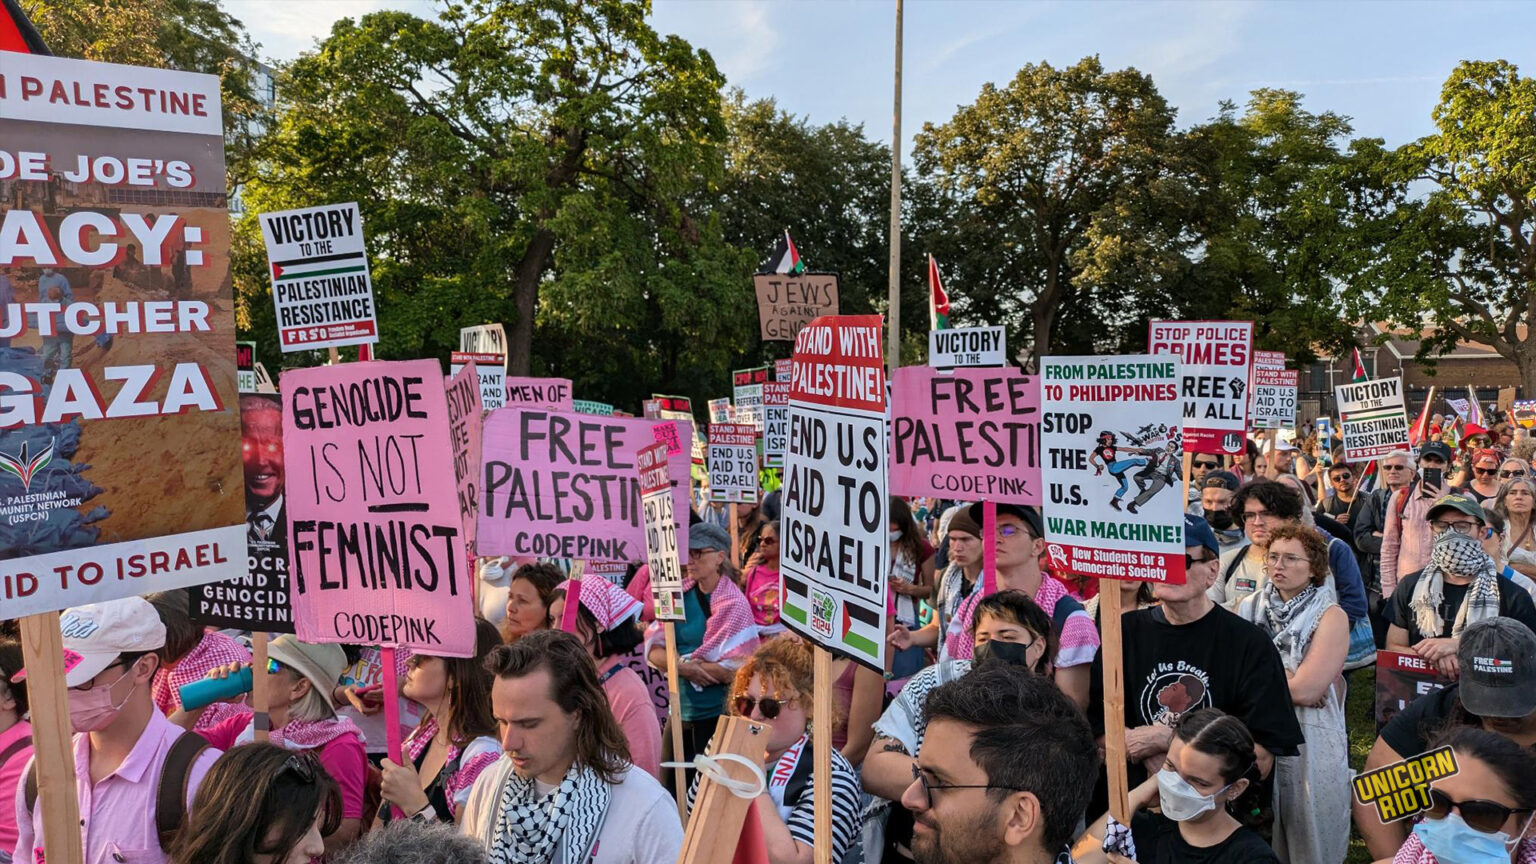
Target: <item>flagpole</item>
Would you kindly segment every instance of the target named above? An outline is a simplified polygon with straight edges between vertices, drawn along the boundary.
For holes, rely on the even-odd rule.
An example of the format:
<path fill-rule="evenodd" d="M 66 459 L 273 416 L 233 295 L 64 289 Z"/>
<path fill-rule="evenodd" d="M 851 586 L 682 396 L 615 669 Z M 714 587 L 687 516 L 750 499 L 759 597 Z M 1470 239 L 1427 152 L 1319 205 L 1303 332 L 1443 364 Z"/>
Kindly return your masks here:
<path fill-rule="evenodd" d="M 896 0 L 893 123 L 890 228 L 887 340 L 887 368 L 891 370 L 898 368 L 900 360 L 900 251 L 901 239 L 900 207 L 901 187 L 900 154 L 902 143 L 901 130 L 903 25 L 903 0 Z"/>

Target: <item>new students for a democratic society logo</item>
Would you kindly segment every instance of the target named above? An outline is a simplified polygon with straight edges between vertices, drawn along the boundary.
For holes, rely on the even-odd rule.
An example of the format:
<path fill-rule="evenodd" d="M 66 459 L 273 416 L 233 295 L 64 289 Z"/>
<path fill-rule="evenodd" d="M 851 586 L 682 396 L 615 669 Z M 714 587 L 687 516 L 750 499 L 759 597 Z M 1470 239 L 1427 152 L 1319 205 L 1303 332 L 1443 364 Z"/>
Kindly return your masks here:
<path fill-rule="evenodd" d="M 34 476 L 51 462 L 54 450 L 52 443 L 35 456 L 30 455 L 28 443 L 23 441 L 19 453 L 15 455 L 0 453 L 0 469 L 15 476 L 22 482 L 25 489 L 30 492 L 30 484 Z"/>

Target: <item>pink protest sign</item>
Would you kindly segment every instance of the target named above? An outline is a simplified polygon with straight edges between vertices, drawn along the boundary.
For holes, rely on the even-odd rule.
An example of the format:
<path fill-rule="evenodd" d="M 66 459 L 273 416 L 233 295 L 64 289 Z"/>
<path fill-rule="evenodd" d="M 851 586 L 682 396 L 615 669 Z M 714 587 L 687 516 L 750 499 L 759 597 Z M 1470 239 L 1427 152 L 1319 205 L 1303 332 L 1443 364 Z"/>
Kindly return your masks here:
<path fill-rule="evenodd" d="M 508 408 L 492 412 L 484 419 L 478 545 L 480 555 L 528 556 L 646 563 L 646 545 L 635 451 L 656 444 L 655 420 Z M 684 560 L 687 540 L 688 488 L 685 481 L 672 487 L 674 512 L 683 515 L 677 531 Z M 671 477 L 688 478 L 691 454 L 681 448 L 667 457 Z M 673 419 L 680 440 L 692 439 L 691 423 Z"/>
<path fill-rule="evenodd" d="M 930 367 L 912 366 L 897 369 L 893 377 L 893 420 L 890 441 L 890 491 L 893 495 L 971 500 L 984 499 L 998 502 L 1033 505 L 1042 503 L 1038 442 L 1041 398 L 1038 379 L 1012 367 L 959 369 L 943 373 Z"/>
<path fill-rule="evenodd" d="M 283 374 L 283 442 L 287 471 L 287 512 L 291 566 L 290 590 L 297 636 L 303 641 L 404 647 L 438 656 L 470 656 L 473 652 L 471 574 L 467 572 L 465 542 L 456 491 L 449 408 L 439 364 L 435 359 L 397 362 L 362 362 L 292 370 Z"/>
<path fill-rule="evenodd" d="M 507 377 L 505 407 L 520 407 L 554 411 L 573 412 L 573 385 L 569 379 L 557 378 Z"/>
<path fill-rule="evenodd" d="M 471 360 L 447 381 L 447 393 L 450 439 L 452 443 L 458 506 L 467 550 L 471 557 L 475 557 L 478 504 L 477 493 L 481 443 L 482 409 L 479 369 L 475 361 Z"/>

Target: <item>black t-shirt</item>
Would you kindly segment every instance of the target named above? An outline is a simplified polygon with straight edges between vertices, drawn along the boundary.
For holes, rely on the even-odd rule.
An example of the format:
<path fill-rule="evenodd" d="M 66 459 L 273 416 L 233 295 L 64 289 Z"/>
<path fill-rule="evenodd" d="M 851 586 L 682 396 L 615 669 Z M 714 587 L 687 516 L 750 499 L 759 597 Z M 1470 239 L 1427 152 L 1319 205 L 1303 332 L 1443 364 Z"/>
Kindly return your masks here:
<path fill-rule="evenodd" d="M 1453 683 L 1443 688 L 1423 695 L 1415 699 L 1390 719 L 1380 732 L 1380 739 L 1402 758 L 1408 758 L 1427 751 L 1429 741 L 1441 732 L 1459 704 L 1459 685 Z M 1463 713 L 1469 723 L 1478 724 L 1479 718 Z"/>
<path fill-rule="evenodd" d="M 1435 634 L 1423 634 L 1418 629 L 1415 615 L 1410 606 L 1415 589 L 1422 575 L 1422 570 L 1404 577 L 1393 592 L 1390 610 L 1390 622 L 1407 631 L 1409 646 L 1428 638 L 1442 638 L 1450 636 L 1457 615 L 1471 585 L 1454 585 L 1447 581 L 1443 582 L 1442 601 L 1438 611 L 1443 622 L 1442 632 Z M 1536 633 L 1536 607 L 1527 591 L 1501 575 L 1498 584 L 1500 598 L 1499 616 L 1518 620 Z"/>
<path fill-rule="evenodd" d="M 1215 846 L 1201 847 L 1191 846 L 1180 834 L 1177 823 L 1159 814 L 1141 811 L 1132 816 L 1132 827 L 1139 864 L 1279 864 L 1278 858 L 1258 834 L 1245 827 L 1239 827 L 1225 840 Z"/>

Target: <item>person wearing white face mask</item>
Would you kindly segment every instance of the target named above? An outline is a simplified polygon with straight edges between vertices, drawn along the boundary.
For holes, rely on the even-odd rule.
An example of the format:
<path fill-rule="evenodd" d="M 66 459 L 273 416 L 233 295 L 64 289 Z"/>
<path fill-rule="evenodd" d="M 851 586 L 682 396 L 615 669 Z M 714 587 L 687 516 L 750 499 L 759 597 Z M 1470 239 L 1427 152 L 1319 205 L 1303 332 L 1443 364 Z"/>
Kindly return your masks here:
<path fill-rule="evenodd" d="M 150 683 L 159 665 L 155 652 L 165 644 L 165 628 L 154 608 L 141 597 L 67 609 L 60 617 L 70 718 L 73 729 L 76 783 L 90 787 L 81 791 L 81 832 L 85 864 L 160 864 L 168 860 L 160 840 L 167 828 L 178 829 L 191 807 L 194 795 L 220 752 L 169 722 L 153 703 Z M 36 801 L 36 765 L 29 765 L 16 797 L 18 837 L 13 856 L 16 861 L 42 862 L 42 805 Z M 161 785 L 186 789 L 179 812 L 159 812 L 155 805 Z"/>
<path fill-rule="evenodd" d="M 1095 820 L 1073 848 L 1075 864 L 1121 864 L 1131 861 L 1146 864 L 1278 864 L 1278 859 L 1261 837 L 1238 822 L 1226 809 L 1245 792 L 1255 769 L 1253 738 L 1241 721 L 1212 707 L 1189 712 L 1178 720 L 1162 769 L 1130 793 L 1130 806 L 1135 811 L 1129 833 L 1107 814 Z M 1161 813 L 1147 810 L 1155 804 Z M 1105 844 L 1106 830 L 1112 839 Z"/>

